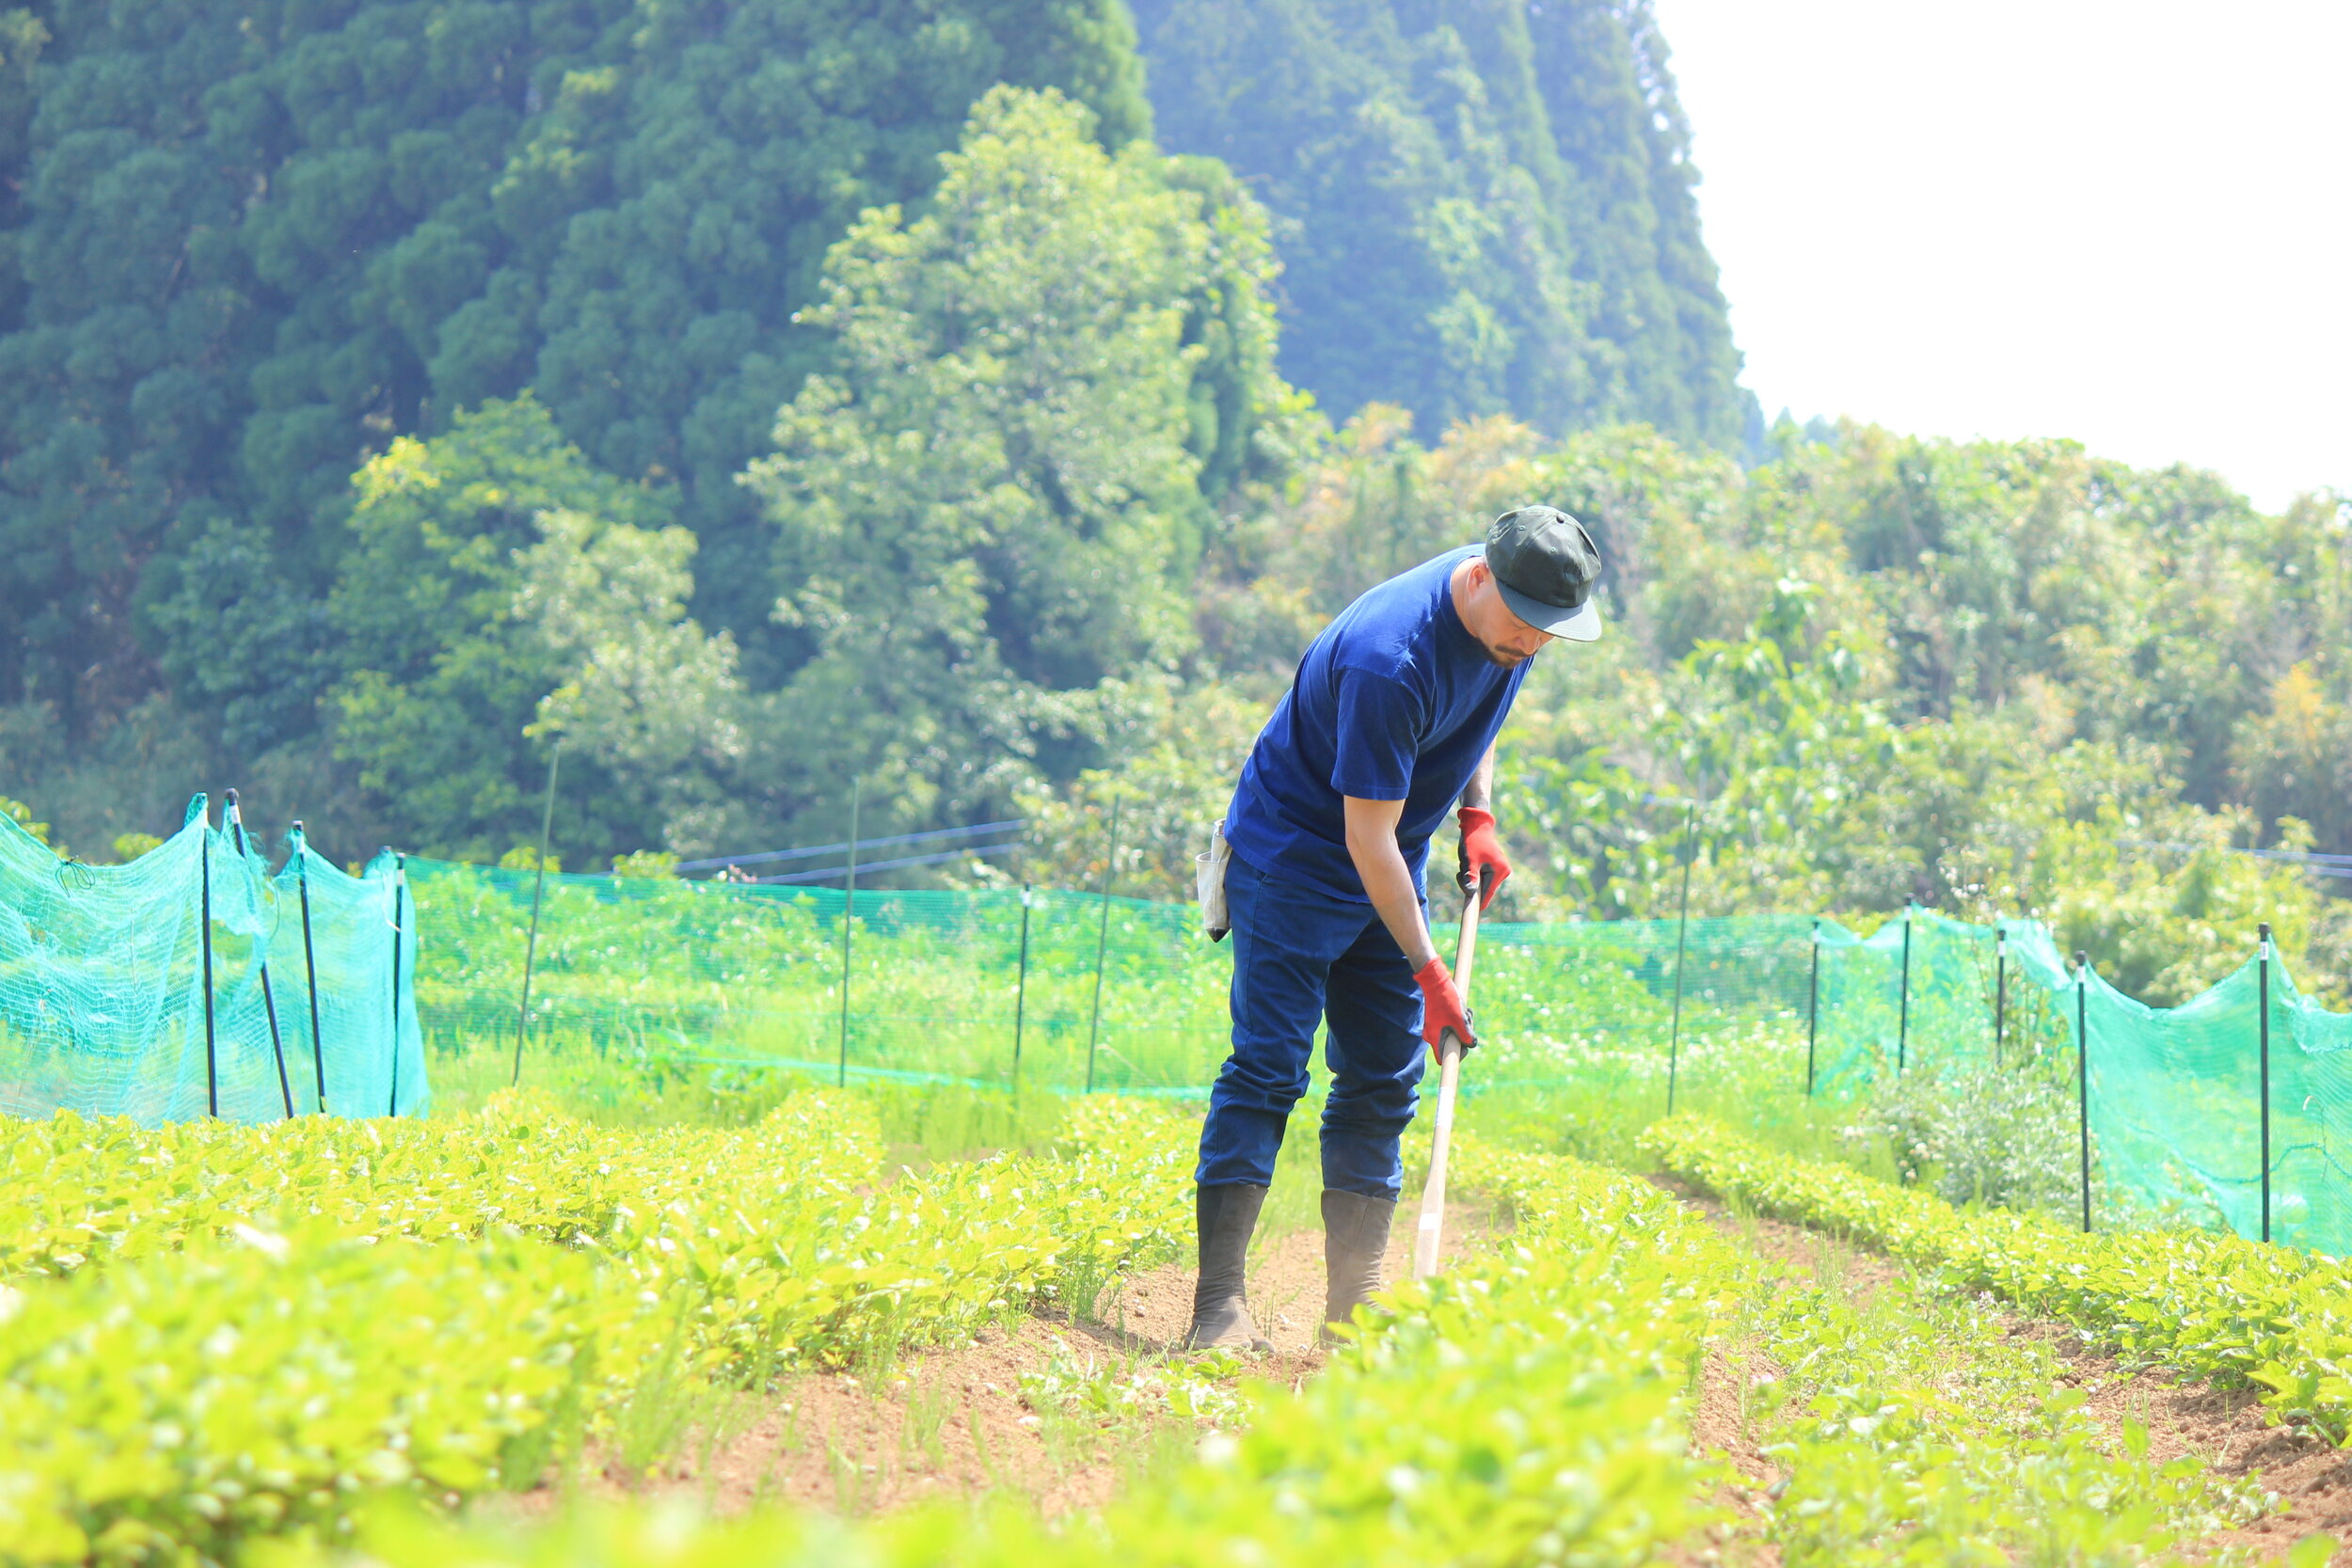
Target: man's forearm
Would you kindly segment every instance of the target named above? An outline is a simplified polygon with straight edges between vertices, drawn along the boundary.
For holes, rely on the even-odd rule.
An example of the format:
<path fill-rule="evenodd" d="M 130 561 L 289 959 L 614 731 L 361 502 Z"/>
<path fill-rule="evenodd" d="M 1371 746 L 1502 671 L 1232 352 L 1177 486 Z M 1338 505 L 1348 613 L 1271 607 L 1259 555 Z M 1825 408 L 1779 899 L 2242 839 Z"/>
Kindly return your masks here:
<path fill-rule="evenodd" d="M 1416 974 L 1438 956 L 1427 928 L 1418 888 L 1392 832 L 1383 834 L 1360 834 L 1350 831 L 1347 848 L 1372 904 Z"/>
<path fill-rule="evenodd" d="M 1484 810 L 1491 810 L 1492 783 L 1495 765 L 1495 750 L 1491 745 L 1459 796 L 1459 804 L 1463 807 Z"/>

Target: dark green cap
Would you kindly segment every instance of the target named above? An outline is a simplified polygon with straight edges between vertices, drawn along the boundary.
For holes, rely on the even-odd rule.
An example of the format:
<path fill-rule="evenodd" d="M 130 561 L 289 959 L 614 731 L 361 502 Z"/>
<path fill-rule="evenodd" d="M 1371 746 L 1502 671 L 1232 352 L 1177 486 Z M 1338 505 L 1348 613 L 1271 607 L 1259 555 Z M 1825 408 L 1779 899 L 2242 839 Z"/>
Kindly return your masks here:
<path fill-rule="evenodd" d="M 1546 505 L 1523 507 L 1499 516 L 1488 530 L 1485 557 L 1510 610 L 1533 627 L 1569 641 L 1597 641 L 1602 626 L 1592 599 L 1602 567 L 1597 548 L 1581 523 L 1569 515 Z"/>

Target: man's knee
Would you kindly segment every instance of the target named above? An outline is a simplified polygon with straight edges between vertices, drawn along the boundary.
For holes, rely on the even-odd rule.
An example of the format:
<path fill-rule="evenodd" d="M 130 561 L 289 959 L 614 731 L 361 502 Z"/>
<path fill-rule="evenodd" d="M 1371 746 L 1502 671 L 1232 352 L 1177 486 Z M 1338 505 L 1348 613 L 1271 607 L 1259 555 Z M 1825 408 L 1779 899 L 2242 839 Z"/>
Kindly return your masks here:
<path fill-rule="evenodd" d="M 1311 1089 L 1310 1077 L 1298 1054 L 1288 1052 L 1250 1053 L 1238 1043 L 1219 1072 L 1212 1092 L 1212 1109 L 1221 1104 L 1239 1105 L 1287 1114 Z"/>
<path fill-rule="evenodd" d="M 1416 1113 L 1419 1099 L 1415 1085 L 1391 1080 L 1343 1090 L 1336 1086 L 1326 1103 L 1323 1120 L 1327 1131 L 1357 1131 L 1389 1136 L 1400 1135 Z"/>

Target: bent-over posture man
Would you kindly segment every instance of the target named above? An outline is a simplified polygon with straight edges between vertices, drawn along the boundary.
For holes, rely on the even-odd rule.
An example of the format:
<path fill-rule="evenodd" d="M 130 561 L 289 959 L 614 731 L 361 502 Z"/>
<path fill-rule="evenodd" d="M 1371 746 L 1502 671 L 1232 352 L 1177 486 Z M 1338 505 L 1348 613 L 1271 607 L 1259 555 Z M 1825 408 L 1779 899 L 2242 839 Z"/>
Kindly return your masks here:
<path fill-rule="evenodd" d="M 1223 828 L 1232 852 L 1224 892 L 1233 941 L 1232 1047 L 1214 1087 L 1196 1173 L 1200 1268 L 1189 1346 L 1269 1349 L 1246 1308 L 1244 1260 L 1292 1108 L 1309 1087 L 1308 1065 L 1318 1022 L 1328 1021 L 1326 1060 L 1331 1083 L 1320 1130 L 1327 1277 L 1326 1323 L 1343 1323 L 1376 1289 L 1401 1181 L 1400 1137 L 1415 1112 L 1426 1045 L 1450 1025 L 1468 1046 L 1475 1043 L 1460 995 L 1428 932 L 1422 886 L 1429 837 L 1458 799 L 1464 876 L 1485 874 L 1487 901 L 1509 872 L 1489 809 L 1493 744 L 1534 655 L 1555 637 L 1589 642 L 1600 629 L 1591 596 L 1601 564 L 1586 531 L 1565 513 L 1536 505 L 1497 518 L 1484 546 L 1453 550 L 1369 590 L 1317 637 L 1245 766 Z"/>

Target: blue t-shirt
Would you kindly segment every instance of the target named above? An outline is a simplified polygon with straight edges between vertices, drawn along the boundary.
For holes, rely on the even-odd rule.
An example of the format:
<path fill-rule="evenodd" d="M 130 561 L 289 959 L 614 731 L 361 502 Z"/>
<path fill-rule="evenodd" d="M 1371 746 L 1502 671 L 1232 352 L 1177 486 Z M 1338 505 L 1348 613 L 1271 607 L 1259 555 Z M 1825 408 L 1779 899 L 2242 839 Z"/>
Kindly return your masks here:
<path fill-rule="evenodd" d="M 1449 587 L 1454 569 L 1481 552 L 1471 546 L 1446 553 L 1371 589 L 1342 612 L 1309 646 L 1295 681 L 1252 749 L 1226 819 L 1224 831 L 1234 853 L 1261 871 L 1352 901 L 1369 902 L 1345 844 L 1343 797 L 1405 802 L 1396 833 L 1415 879 L 1422 878 L 1429 841 L 1495 739 L 1531 660 L 1509 670 L 1495 664 L 1460 621 Z"/>

